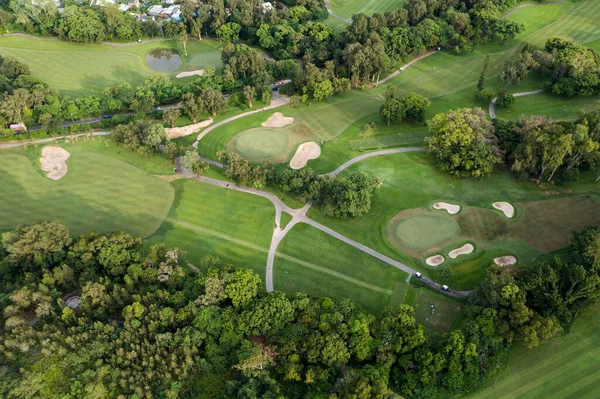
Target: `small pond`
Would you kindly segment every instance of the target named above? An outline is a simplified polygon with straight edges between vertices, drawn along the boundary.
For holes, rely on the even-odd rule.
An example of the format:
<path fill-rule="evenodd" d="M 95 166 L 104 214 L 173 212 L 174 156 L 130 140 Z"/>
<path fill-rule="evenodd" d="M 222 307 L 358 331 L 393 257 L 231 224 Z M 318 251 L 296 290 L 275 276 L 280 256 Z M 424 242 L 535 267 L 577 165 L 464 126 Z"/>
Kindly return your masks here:
<path fill-rule="evenodd" d="M 169 72 L 177 70 L 182 63 L 182 59 L 176 51 L 168 49 L 156 49 L 146 54 L 146 61 L 149 67 L 156 71 L 161 72 Z"/>

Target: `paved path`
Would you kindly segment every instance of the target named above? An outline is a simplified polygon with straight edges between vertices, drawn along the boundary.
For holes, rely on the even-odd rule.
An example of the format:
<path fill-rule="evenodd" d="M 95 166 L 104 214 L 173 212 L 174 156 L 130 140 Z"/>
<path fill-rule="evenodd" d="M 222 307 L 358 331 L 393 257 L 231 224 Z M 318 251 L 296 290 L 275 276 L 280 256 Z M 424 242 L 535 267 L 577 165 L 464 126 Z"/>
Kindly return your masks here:
<path fill-rule="evenodd" d="M 352 22 L 352 20 L 342 17 L 334 13 L 330 7 L 329 2 L 328 0 L 324 0 L 325 5 L 328 12 L 331 16 L 349 24 L 353 23 Z"/>
<path fill-rule="evenodd" d="M 547 5 L 563 3 L 566 0 L 556 0 L 556 1 L 544 3 L 527 3 L 519 5 L 510 10 L 504 14 L 501 18 L 501 19 L 505 19 L 506 18 L 515 12 L 522 8 L 530 6 Z"/>
<path fill-rule="evenodd" d="M 400 153 L 411 152 L 424 151 L 424 149 L 419 147 L 415 147 L 411 148 L 397 148 L 386 150 L 381 150 L 367 153 L 356 157 L 346 162 L 333 171 L 326 174 L 332 176 L 336 176 L 344 170 L 353 164 L 368 158 L 385 155 Z"/>
<path fill-rule="evenodd" d="M 77 134 L 72 135 L 60 136 L 42 139 L 26 140 L 16 142 L 12 142 L 0 144 L 0 149 L 6 149 L 18 147 L 32 144 L 49 143 L 53 142 L 57 140 L 76 138 L 85 136 L 89 137 L 94 136 L 106 136 L 110 134 L 110 132 L 103 131 L 97 132 Z"/>
<path fill-rule="evenodd" d="M 438 51 L 431 51 L 417 57 L 401 67 L 403 71 L 415 63 L 423 59 L 432 55 Z M 403 72 L 398 69 L 394 72 L 385 78 L 381 80 L 380 80 L 376 83 L 372 83 L 367 86 L 371 86 L 370 87 L 377 85 L 375 84 L 383 84 L 389 80 L 397 76 Z"/>
<path fill-rule="evenodd" d="M 259 109 L 250 111 L 230 117 L 208 127 L 201 132 L 197 137 L 194 143 L 193 142 L 193 147 L 197 148 L 199 143 L 201 139 L 213 130 L 223 125 L 235 120 L 251 115 L 261 112 L 273 109 L 280 107 L 289 103 L 289 98 L 278 94 L 273 94 L 272 101 L 270 105 Z"/>
<path fill-rule="evenodd" d="M 544 92 L 544 89 L 539 89 L 539 90 L 517 93 L 513 94 L 514 97 L 521 97 L 539 94 Z M 496 119 L 495 108 L 497 98 L 493 98 L 490 103 L 489 108 L 489 114 L 491 119 Z"/>

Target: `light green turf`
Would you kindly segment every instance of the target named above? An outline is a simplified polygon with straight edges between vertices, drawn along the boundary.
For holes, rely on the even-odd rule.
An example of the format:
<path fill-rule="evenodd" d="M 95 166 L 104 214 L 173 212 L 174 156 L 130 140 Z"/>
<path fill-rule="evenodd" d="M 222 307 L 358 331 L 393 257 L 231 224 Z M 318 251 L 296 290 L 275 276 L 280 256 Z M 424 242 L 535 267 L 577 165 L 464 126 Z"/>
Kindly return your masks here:
<path fill-rule="evenodd" d="M 74 235 L 92 230 L 100 232 L 123 230 L 135 236 L 145 237 L 157 230 L 168 212 L 174 197 L 174 192 L 168 182 L 111 156 L 118 151 L 94 151 L 94 143 L 89 146 L 84 143 L 73 144 L 59 143 L 72 154 L 67 161 L 68 171 L 64 177 L 56 181 L 48 179 L 40 168 L 39 160 L 42 146 L 16 150 L 0 150 L 0 229 L 10 229 L 22 224 L 29 224 L 45 220 L 61 222 L 67 225 Z M 166 172 L 157 159 L 147 167 L 155 172 Z M 134 163 L 143 161 L 139 155 L 128 153 Z"/>
<path fill-rule="evenodd" d="M 148 239 L 147 243 L 163 242 L 169 247 L 177 247 L 187 252 L 187 261 L 200 268 L 200 259 L 207 255 L 217 256 L 222 260 L 237 267 L 249 267 L 264 278 L 267 255 L 274 224 L 274 206 L 265 198 L 218 187 L 192 180 L 184 179 L 172 182 L 175 192 L 175 200 L 165 222 L 156 233 Z"/>
<path fill-rule="evenodd" d="M 401 8 L 404 2 L 403 0 L 329 0 L 329 5 L 334 13 L 344 18 L 351 19 L 353 14 L 363 13 L 367 15 L 371 15 L 375 13 L 383 13 L 393 10 L 391 9 Z"/>
<path fill-rule="evenodd" d="M 579 111 L 589 112 L 599 105 L 600 97 L 587 97 L 565 98 L 558 97 L 549 93 L 542 93 L 540 94 L 516 98 L 514 104 L 507 108 L 495 107 L 496 117 L 503 119 L 517 119 L 521 116 L 542 115 L 551 117 L 557 120 L 564 120 L 575 119 L 578 115 Z"/>
<path fill-rule="evenodd" d="M 116 46 L 96 44 L 80 44 L 54 40 L 13 36 L 9 37 L 0 37 L 0 55 L 11 56 L 28 65 L 34 76 L 38 77 L 62 94 L 77 96 L 88 94 L 99 94 L 104 88 L 116 85 L 122 82 L 128 82 L 133 86 L 140 84 L 150 75 L 157 74 L 174 77 L 179 71 L 197 69 L 208 66 L 221 67 L 220 53 L 221 43 L 207 39 L 201 41 L 189 40 L 187 46 L 189 56 L 185 58 L 180 42 L 173 40 L 161 42 L 153 42 L 122 46 Z M 145 59 L 146 53 L 156 48 L 167 48 L 176 49 L 185 61 L 179 70 L 172 73 L 158 73 L 147 66 Z"/>
<path fill-rule="evenodd" d="M 282 154 L 285 150 L 288 142 L 288 138 L 286 134 L 276 129 L 260 128 L 246 130 L 236 137 L 234 144 L 236 152 L 248 159 L 260 162 Z"/>
<path fill-rule="evenodd" d="M 434 215 L 421 215 L 390 222 L 393 224 L 392 229 L 396 237 L 400 239 L 405 245 L 419 250 L 429 248 L 439 243 L 444 242 L 460 233 L 460 228 L 458 224 L 451 219 L 445 217 Z"/>
<path fill-rule="evenodd" d="M 395 284 L 404 284 L 408 274 L 332 237 L 309 225 L 299 224 L 292 228 L 279 245 L 274 264 L 274 289 L 289 292 L 305 292 L 311 295 L 344 298 L 351 298 L 369 310 L 378 311 L 389 304 Z"/>
<path fill-rule="evenodd" d="M 576 320 L 571 329 L 571 334 L 567 330 L 563 336 L 543 342 L 539 347 L 529 350 L 520 346 L 514 348 L 505 370 L 487 386 L 472 395 L 467 396 L 471 399 L 561 399 L 565 398 L 594 399 L 600 397 L 600 344 L 600 307 L 596 305 L 584 313 Z"/>

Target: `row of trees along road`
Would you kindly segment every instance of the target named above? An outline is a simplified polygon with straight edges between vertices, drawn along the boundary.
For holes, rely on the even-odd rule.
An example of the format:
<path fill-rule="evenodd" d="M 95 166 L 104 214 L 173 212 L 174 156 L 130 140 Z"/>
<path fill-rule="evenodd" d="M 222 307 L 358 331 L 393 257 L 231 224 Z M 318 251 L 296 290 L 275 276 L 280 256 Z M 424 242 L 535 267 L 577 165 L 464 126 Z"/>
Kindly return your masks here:
<path fill-rule="evenodd" d="M 102 234 L 92 232 L 73 237 L 65 225 L 45 222 L 3 233 L 0 243 L 0 361 L 0 396 L 14 398 L 84 398 L 123 397 L 152 398 L 295 398 L 318 397 L 341 398 L 389 398 L 394 392 L 412 398 L 442 399 L 467 392 L 489 380 L 501 367 L 511 342 L 520 341 L 531 348 L 562 331 L 561 322 L 568 322 L 600 295 L 600 235 L 597 228 L 588 228 L 574 235 L 567 259 L 520 267 L 515 274 L 493 267 L 478 289 L 469 297 L 461 327 L 445 334 L 431 334 L 415 321 L 414 309 L 405 305 L 386 309 L 377 315 L 369 314 L 349 300 L 265 292 L 262 280 L 240 261 L 235 269 L 208 255 L 200 263 L 201 274 L 190 273 L 185 266 L 185 253 L 160 244 L 144 247 L 141 240 L 121 232 Z M 80 307 L 67 307 L 65 300 L 74 295 L 80 296 Z"/>

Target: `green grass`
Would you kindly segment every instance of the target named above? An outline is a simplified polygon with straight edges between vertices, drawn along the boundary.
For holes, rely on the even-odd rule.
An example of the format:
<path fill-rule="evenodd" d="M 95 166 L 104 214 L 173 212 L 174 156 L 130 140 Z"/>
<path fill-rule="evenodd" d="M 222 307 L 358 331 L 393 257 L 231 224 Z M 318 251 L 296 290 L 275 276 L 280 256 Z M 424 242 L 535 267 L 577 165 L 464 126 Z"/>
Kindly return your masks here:
<path fill-rule="evenodd" d="M 540 94 L 522 97 L 517 97 L 514 104 L 507 108 L 497 107 L 495 109 L 497 117 L 503 119 L 517 119 L 521 116 L 542 115 L 558 120 L 575 119 L 581 111 L 586 112 L 592 111 L 599 103 L 600 97 L 586 97 L 566 98 L 560 97 L 547 93 Z"/>
<path fill-rule="evenodd" d="M 367 309 L 376 312 L 389 304 L 396 284 L 404 284 L 408 274 L 332 237 L 309 225 L 299 224 L 292 228 L 279 245 L 274 264 L 274 288 L 286 292 L 304 292 L 316 296 L 327 296 L 339 298 L 350 298 Z"/>
<path fill-rule="evenodd" d="M 178 71 L 171 73 L 158 73 L 162 75 L 173 77 L 180 71 L 197 69 L 208 66 L 221 67 L 220 55 L 221 43 L 207 39 L 201 41 L 191 40 L 187 43 L 188 57 L 183 57 L 183 50 L 179 41 L 152 42 L 126 46 L 115 46 L 96 44 L 82 44 L 36 38 L 10 37 L 0 37 L 0 53 L 4 56 L 11 56 L 28 65 L 34 76 L 38 77 L 60 93 L 75 97 L 90 94 L 99 94 L 104 88 L 117 85 L 122 82 L 128 82 L 133 86 L 140 84 L 149 76 L 157 73 L 147 66 L 144 55 L 152 50 L 159 48 L 176 49 L 184 60 Z M 184 78 L 178 81 L 185 82 Z"/>
<path fill-rule="evenodd" d="M 353 14 L 363 13 L 367 15 L 371 15 L 375 13 L 384 13 L 397 8 L 401 8 L 404 2 L 403 0 L 329 0 L 330 6 L 333 12 L 342 17 L 350 19 Z"/>
<path fill-rule="evenodd" d="M 565 398 L 592 399 L 600 397 L 600 345 L 600 307 L 596 305 L 580 315 L 571 328 L 571 333 L 566 332 L 563 336 L 543 342 L 539 347 L 529 350 L 520 346 L 515 346 L 504 372 L 482 389 L 467 397 L 471 399 L 510 399 L 514 398 L 529 399 L 561 399 Z"/>
<path fill-rule="evenodd" d="M 460 231 L 459 225 L 451 219 L 440 215 L 419 215 L 391 221 L 392 225 L 390 229 L 393 235 L 407 246 L 418 249 L 426 249 L 439 243 L 447 240 L 457 235 Z"/>
<path fill-rule="evenodd" d="M 597 194 L 598 185 L 594 183 L 595 174 L 585 174 L 580 182 L 567 186 L 538 186 L 529 181 L 518 181 L 509 171 L 498 171 L 492 176 L 483 180 L 455 179 L 437 169 L 432 156 L 424 153 L 406 153 L 370 158 L 354 165 L 344 171 L 343 175 L 360 170 L 383 178 L 383 187 L 374 195 L 370 212 L 361 218 L 341 219 L 327 217 L 317 208 L 311 208 L 309 216 L 339 232 L 380 252 L 404 262 L 428 274 L 434 274 L 421 260 L 417 260 L 400 251 L 391 243 L 384 239 L 389 221 L 400 212 L 415 208 L 429 209 L 432 203 L 441 200 L 475 208 L 458 215 L 464 236 L 456 239 L 463 240 L 478 236 L 480 241 L 474 243 L 483 250 L 503 250 L 518 257 L 520 261 L 530 261 L 538 257 L 548 250 L 556 250 L 567 243 L 572 230 L 594 222 L 600 222 L 600 206 L 581 195 Z M 521 214 L 518 206 L 516 218 L 504 226 L 496 227 L 492 220 L 503 218 L 500 213 L 491 209 L 491 203 L 501 200 L 516 204 L 525 203 L 533 208 Z M 463 272 L 458 268 L 451 283 L 463 281 L 471 269 L 466 267 Z M 448 264 L 455 265 L 470 258 L 462 256 Z M 447 242 L 444 251 L 457 247 L 459 243 Z M 550 195 L 555 190 L 559 195 Z M 539 203 L 531 201 L 545 200 Z M 573 190 L 569 195 L 567 189 Z"/>
<path fill-rule="evenodd" d="M 380 149 L 390 147 L 396 147 L 412 145 L 418 146 L 422 146 L 424 139 L 429 133 L 402 133 L 388 136 L 376 137 L 372 137 L 349 141 L 350 147 L 354 150 L 361 150 Z"/>
<path fill-rule="evenodd" d="M 175 200 L 166 220 L 156 233 L 145 241 L 149 244 L 163 242 L 169 247 L 176 247 L 187 252 L 186 260 L 200 268 L 200 260 L 207 255 L 217 256 L 225 262 L 237 267 L 249 267 L 264 278 L 267 255 L 274 224 L 274 208 L 271 202 L 261 197 L 218 187 L 192 180 L 182 179 L 171 182 L 175 190 Z"/>
<path fill-rule="evenodd" d="M 286 134 L 276 129 L 260 128 L 256 128 L 245 131 L 236 136 L 233 140 L 233 146 L 236 152 L 246 158 L 255 162 L 261 162 L 283 154 L 286 148 L 289 140 Z"/>
<path fill-rule="evenodd" d="M 41 171 L 39 162 L 41 147 L 0 151 L 0 229 L 11 229 L 22 224 L 29 224 L 45 220 L 61 222 L 67 225 L 75 235 L 92 230 L 100 232 L 123 230 L 135 236 L 144 237 L 153 233 L 161 224 L 173 201 L 174 193 L 168 182 L 132 165 L 143 162 L 144 157 L 106 143 L 107 147 L 97 142 L 57 143 L 72 154 L 67 161 L 68 172 L 62 179 L 55 181 L 45 178 L 45 172 Z M 154 173 L 168 174 L 159 159 L 149 162 L 147 169 Z M 115 158 L 119 151 L 124 151 L 132 161 L 127 163 Z"/>

